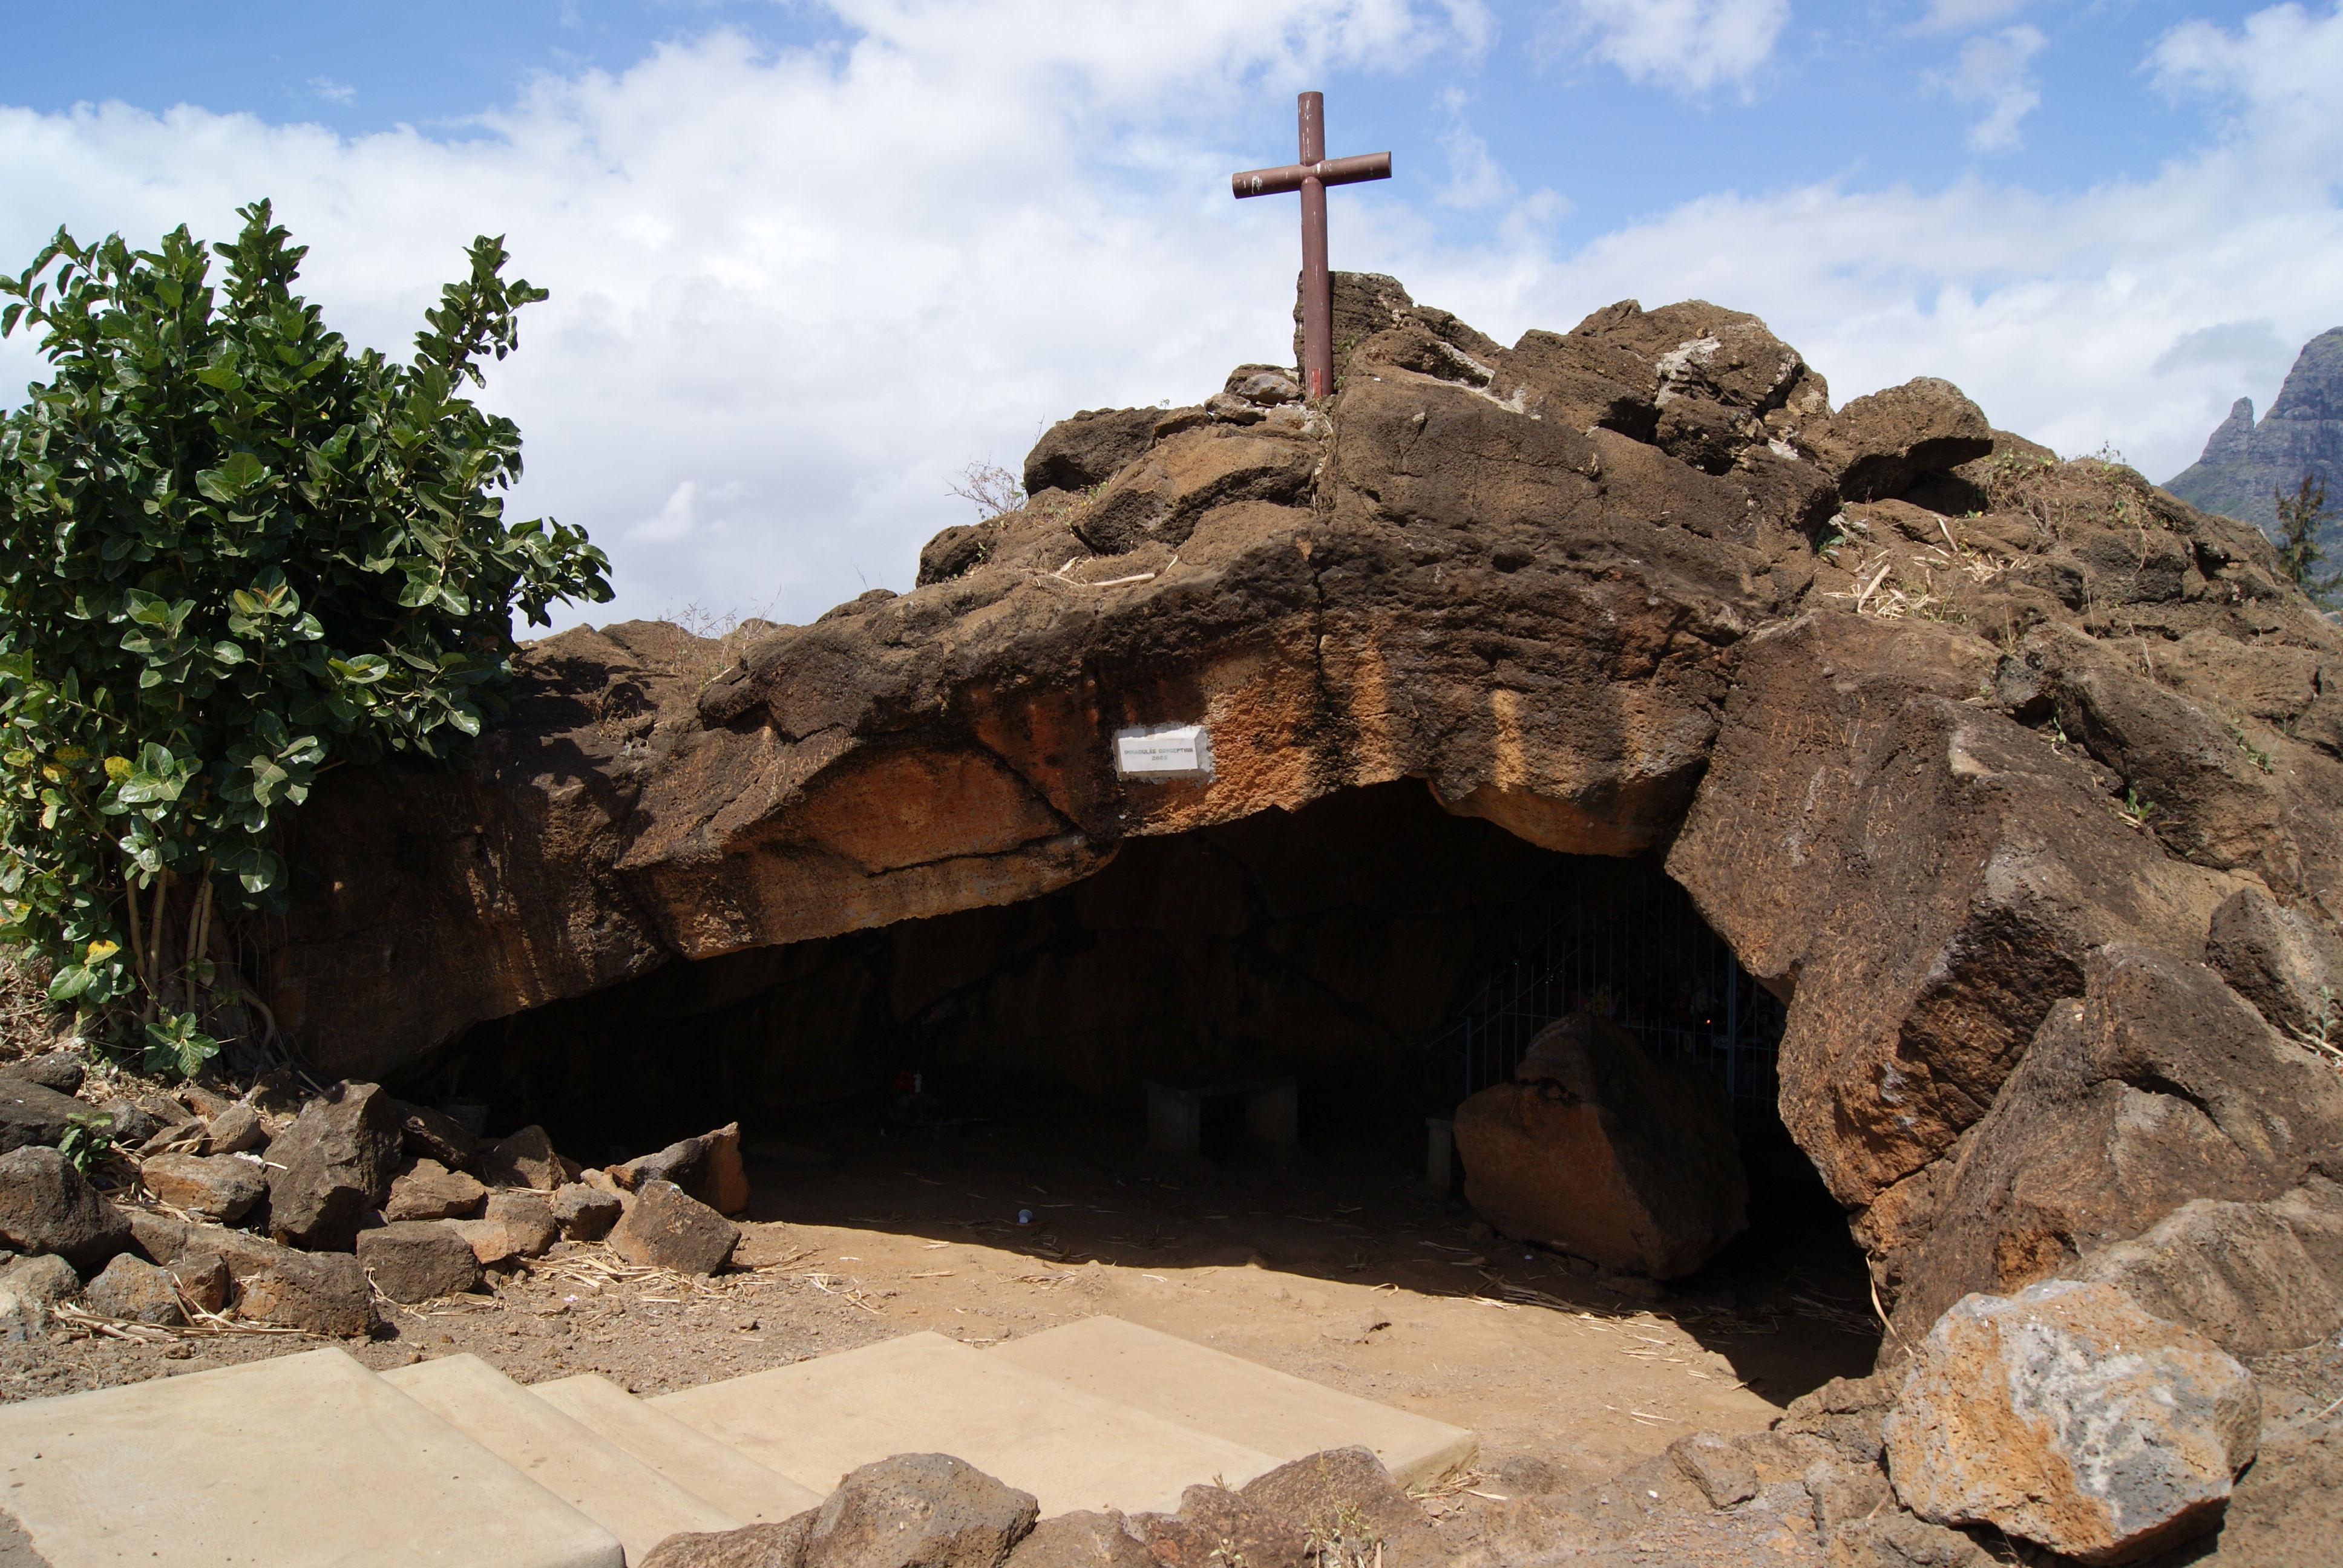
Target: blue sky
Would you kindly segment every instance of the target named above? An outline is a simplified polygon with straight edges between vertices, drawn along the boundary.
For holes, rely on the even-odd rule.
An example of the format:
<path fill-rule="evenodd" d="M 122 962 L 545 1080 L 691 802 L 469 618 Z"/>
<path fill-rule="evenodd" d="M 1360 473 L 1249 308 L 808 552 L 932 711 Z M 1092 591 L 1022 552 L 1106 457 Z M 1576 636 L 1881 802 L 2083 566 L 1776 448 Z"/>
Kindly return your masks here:
<path fill-rule="evenodd" d="M 397 347 L 472 232 L 508 232 L 521 272 L 555 288 L 489 396 L 522 421 L 531 466 L 518 505 L 587 524 L 618 559 L 621 615 L 699 606 L 802 618 L 869 583 L 904 588 L 923 538 L 969 515 L 950 482 L 970 460 L 1017 463 L 1041 426 L 1080 406 L 1200 398 L 1234 362 L 1280 357 L 1293 257 L 1292 202 L 1230 203 L 1226 172 L 1291 156 L 1293 91 L 1323 87 L 1334 152 L 1393 150 L 1398 178 L 1335 193 L 1335 262 L 1388 271 L 1500 337 L 1569 323 L 1613 297 L 1705 297 L 1763 314 L 1849 397 L 1923 373 L 1958 380 L 2000 421 L 2072 452 L 2114 445 L 2159 479 L 2186 463 L 2234 396 L 2266 406 L 2298 344 L 2343 318 L 2336 170 L 2343 168 L 2343 23 L 2332 0 L 2272 7 L 2151 0 L 1222 0 L 1084 5 L 1051 0 L 575 0 L 360 6 L 94 4 L 12 6 L 0 68 L 0 264 L 17 267 L 56 224 L 146 237 L 181 220 L 224 237 L 236 202 L 266 193 L 312 255 L 311 290 L 354 338 Z M 21 339 L 0 347 L 0 386 L 19 387 L 39 368 Z"/>

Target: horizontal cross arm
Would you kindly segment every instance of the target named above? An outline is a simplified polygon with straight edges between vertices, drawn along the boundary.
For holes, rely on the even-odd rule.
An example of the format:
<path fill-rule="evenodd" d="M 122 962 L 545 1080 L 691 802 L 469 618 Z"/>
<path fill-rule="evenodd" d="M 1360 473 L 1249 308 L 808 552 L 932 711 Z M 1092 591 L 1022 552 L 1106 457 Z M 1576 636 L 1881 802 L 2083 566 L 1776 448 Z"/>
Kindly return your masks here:
<path fill-rule="evenodd" d="M 1329 186 L 1392 177 L 1391 153 L 1387 152 L 1324 160 L 1315 164 L 1300 164 L 1239 173 L 1232 176 L 1233 196 L 1241 198 L 1300 190 L 1304 180 L 1312 177 Z"/>

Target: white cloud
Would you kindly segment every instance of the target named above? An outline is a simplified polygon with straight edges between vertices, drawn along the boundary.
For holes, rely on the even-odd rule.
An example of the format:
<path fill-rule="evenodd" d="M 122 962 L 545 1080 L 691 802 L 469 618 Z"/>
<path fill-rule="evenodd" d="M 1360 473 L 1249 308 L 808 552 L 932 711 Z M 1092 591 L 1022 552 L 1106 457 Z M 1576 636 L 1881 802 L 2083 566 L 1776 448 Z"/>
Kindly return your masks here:
<path fill-rule="evenodd" d="M 2027 65 L 2047 41 L 2040 30 L 2026 23 L 1993 34 L 1971 37 L 1963 43 L 1956 67 L 1948 73 L 1930 73 L 1929 84 L 1959 103 L 1986 106 L 1986 115 L 1970 127 L 1966 140 L 1974 150 L 1992 152 L 2014 151 L 2022 145 L 2019 123 L 2040 104 L 2040 90 Z"/>
<path fill-rule="evenodd" d="M 1441 204 L 1468 210 L 1497 206 L 1514 196 L 1514 183 L 1492 156 L 1484 139 L 1472 130 L 1465 117 L 1467 100 L 1463 93 L 1453 90 L 1443 95 L 1443 104 L 1450 115 L 1450 125 L 1439 139 L 1449 166 L 1449 180 L 1436 196 Z"/>
<path fill-rule="evenodd" d="M 1616 67 L 1630 79 L 1697 95 L 1728 85 L 1747 93 L 1756 75 L 1767 62 L 1791 15 L 1790 0 L 1564 0 L 1554 15 L 1554 38 L 1564 47 L 1578 50 Z"/>
<path fill-rule="evenodd" d="M 346 106 L 355 103 L 357 93 L 355 86 L 322 75 L 310 77 L 308 85 L 313 95 L 323 101 Z"/>
<path fill-rule="evenodd" d="M 1991 24 L 2026 8 L 2030 0 L 1930 0 L 1926 13 L 1915 27 L 1918 32 L 1959 32 Z"/>

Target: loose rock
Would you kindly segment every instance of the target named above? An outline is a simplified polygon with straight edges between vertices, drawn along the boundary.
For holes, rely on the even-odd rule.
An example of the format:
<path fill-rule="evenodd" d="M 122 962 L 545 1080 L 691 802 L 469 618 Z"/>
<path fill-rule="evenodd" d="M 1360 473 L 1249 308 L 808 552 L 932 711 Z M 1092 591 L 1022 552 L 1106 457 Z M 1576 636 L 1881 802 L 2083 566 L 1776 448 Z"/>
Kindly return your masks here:
<path fill-rule="evenodd" d="M 2153 1555 L 2217 1525 L 2237 1473 L 2254 1455 L 2260 1421 L 2259 1398 L 2249 1372 L 2202 1336 L 2150 1316 L 2120 1291 L 2100 1284 L 2053 1280 L 2006 1298 L 1970 1294 L 1944 1315 L 1920 1345 L 1883 1432 L 1896 1496 L 1913 1512 L 1939 1525 L 1988 1524 L 2088 1563 L 2120 1563 Z"/>
<path fill-rule="evenodd" d="M 1726 1101 L 1715 1084 L 1656 1061 L 1628 1031 L 1589 1015 L 1574 1015 L 1548 1027 L 1534 1040 L 1511 1081 L 1471 1096 L 1456 1111 L 1453 1134 L 1466 1171 L 1465 1193 L 1477 1211 L 1505 1235 L 1544 1242 L 1615 1270 L 1666 1280 L 1694 1271 L 1745 1226 L 1746 1183 Z"/>
<path fill-rule="evenodd" d="M 395 1178 L 383 1214 L 390 1221 L 469 1218 L 479 1213 L 487 1198 L 487 1189 L 470 1173 L 450 1170 L 435 1158 L 418 1159 L 412 1168 Z"/>
<path fill-rule="evenodd" d="M 1147 1513 L 1131 1516 L 1131 1525 L 1145 1538 L 1151 1554 L 1162 1568 L 1223 1568 L 1224 1564 L 1242 1561 L 1250 1568 L 1303 1568 L 1314 1559 L 1310 1534 L 1300 1524 L 1252 1503 L 1222 1487 L 1197 1485 L 1183 1490 L 1179 1513 L 1172 1515 Z"/>
<path fill-rule="evenodd" d="M 368 1332 L 377 1322 L 373 1294 L 358 1260 L 352 1255 L 303 1252 L 243 1231 L 187 1222 L 144 1211 L 128 1211 L 140 1251 L 167 1268 L 192 1255 L 213 1253 L 224 1259 L 236 1284 L 235 1303 L 240 1319 L 293 1327 L 325 1335 L 349 1336 Z"/>
<path fill-rule="evenodd" d="M 707 1133 L 678 1141 L 656 1152 L 611 1168 L 609 1173 L 621 1190 L 633 1192 L 646 1181 L 669 1181 L 722 1214 L 735 1214 L 747 1207 L 750 1192 L 740 1154 L 739 1124 L 735 1122 Z"/>
<path fill-rule="evenodd" d="M 68 1097 L 77 1092 L 85 1076 L 86 1062 L 79 1051 L 68 1050 L 48 1052 L 0 1067 L 0 1074 L 23 1079 Z"/>
<path fill-rule="evenodd" d="M 552 1211 L 563 1239 L 583 1241 L 599 1241 L 607 1236 L 623 1212 L 623 1203 L 618 1196 L 582 1181 L 564 1184 L 554 1194 Z"/>
<path fill-rule="evenodd" d="M 14 1073 L 0 1071 L 0 1151 L 39 1146 L 55 1147 L 76 1116 L 93 1115 L 95 1108 L 30 1079 Z"/>
<path fill-rule="evenodd" d="M 190 1251 L 181 1252 L 166 1265 L 185 1298 L 201 1311 L 218 1313 L 228 1304 L 233 1288 L 233 1277 L 226 1260 L 215 1251 Z"/>
<path fill-rule="evenodd" d="M 481 1264 L 468 1241 L 449 1223 L 439 1221 L 401 1221 L 360 1232 L 357 1241 L 357 1259 L 383 1294 L 397 1302 L 415 1302 L 474 1290 L 482 1282 Z"/>
<path fill-rule="evenodd" d="M 186 1320 L 176 1295 L 173 1274 L 128 1252 L 116 1255 L 84 1291 L 84 1302 L 88 1311 L 103 1317 L 162 1326 L 178 1325 Z"/>
<path fill-rule="evenodd" d="M 1299 1524 L 1320 1543 L 1354 1542 L 1367 1534 L 1384 1543 L 1428 1528 L 1430 1522 L 1414 1500 L 1397 1483 L 1371 1449 L 1356 1445 L 1308 1455 L 1271 1470 L 1244 1485 L 1239 1493 L 1245 1502 Z"/>
<path fill-rule="evenodd" d="M 232 1154 L 258 1149 L 269 1142 L 266 1131 L 256 1110 L 248 1103 L 239 1101 L 227 1106 L 206 1121 L 206 1151 L 213 1155 Z"/>
<path fill-rule="evenodd" d="M 1677 1440 L 1665 1451 L 1682 1473 L 1700 1490 L 1713 1508 L 1727 1508 L 1756 1495 L 1760 1485 L 1756 1469 L 1744 1453 L 1715 1433 L 1700 1432 Z"/>
<path fill-rule="evenodd" d="M 609 1244 L 619 1255 L 633 1262 L 694 1274 L 711 1274 L 723 1266 L 741 1235 L 739 1227 L 666 1181 L 647 1181 L 632 1204 L 609 1232 Z"/>
<path fill-rule="evenodd" d="M 232 1154 L 210 1155 L 164 1152 L 144 1161 L 139 1167 L 142 1183 L 161 1201 L 201 1219 L 233 1224 L 270 1192 L 264 1167 Z"/>
<path fill-rule="evenodd" d="M 130 1225 L 121 1211 L 97 1195 L 82 1175 L 53 1148 L 22 1147 L 0 1155 L 0 1242 L 23 1253 L 55 1253 L 84 1272 L 92 1272 L 130 1244 Z"/>
<path fill-rule="evenodd" d="M 392 1102 L 376 1085 L 343 1083 L 321 1100 L 310 1102 L 271 1144 L 269 1181 L 271 1231 L 277 1239 L 311 1251 L 346 1251 L 352 1247 L 364 1218 L 386 1201 L 398 1159 L 401 1138 Z"/>
<path fill-rule="evenodd" d="M 799 1568 L 807 1537 L 818 1511 L 809 1510 L 783 1521 L 749 1525 L 733 1531 L 714 1533 L 680 1533 L 665 1538 L 642 1562 L 639 1568 Z"/>
<path fill-rule="evenodd" d="M 477 1167 L 481 1179 L 488 1187 L 524 1188 L 550 1191 L 561 1185 L 568 1176 L 543 1128 L 532 1124 L 488 1147 L 478 1155 Z"/>
<path fill-rule="evenodd" d="M 1156 1568 L 1156 1561 L 1120 1510 L 1071 1512 L 1040 1521 L 1010 1554 L 1006 1568 Z"/>
<path fill-rule="evenodd" d="M 450 1170 L 469 1168 L 477 1156 L 479 1140 L 461 1123 L 438 1110 L 394 1100 L 392 1109 L 399 1122 L 405 1152 L 419 1160 L 429 1159 Z"/>
<path fill-rule="evenodd" d="M 1036 1500 L 950 1455 L 910 1452 L 866 1465 L 849 1473 L 819 1510 L 807 1533 L 802 1568 L 996 1568 L 1032 1526 L 1038 1511 Z"/>
<path fill-rule="evenodd" d="M 65 1260 L 51 1255 L 15 1259 L 0 1271 L 0 1340 L 20 1342 L 44 1334 L 52 1311 L 59 1303 L 80 1292 L 81 1278 Z"/>

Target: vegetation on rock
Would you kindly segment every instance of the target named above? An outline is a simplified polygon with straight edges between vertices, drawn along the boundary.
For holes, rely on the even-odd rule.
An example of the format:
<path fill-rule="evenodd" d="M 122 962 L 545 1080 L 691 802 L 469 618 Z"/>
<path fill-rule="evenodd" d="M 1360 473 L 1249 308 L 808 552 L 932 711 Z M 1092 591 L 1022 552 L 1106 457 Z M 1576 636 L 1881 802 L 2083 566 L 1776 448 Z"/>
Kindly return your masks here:
<path fill-rule="evenodd" d="M 2338 608 L 2338 589 L 2343 589 L 2343 572 L 2323 573 L 2327 552 L 2318 538 L 2322 528 L 2333 515 L 2328 506 L 2325 482 L 2316 475 L 2304 474 L 2294 495 L 2289 498 L 2281 487 L 2273 487 L 2278 520 L 2278 544 L 2280 563 L 2289 578 L 2318 603 L 2329 609 Z"/>
<path fill-rule="evenodd" d="M 454 764 L 502 704 L 511 676 L 513 608 L 539 625 L 558 599 L 608 599 L 607 561 L 579 530 L 538 520 L 507 524 L 498 494 L 521 473 L 519 431 L 461 395 L 518 345 L 516 313 L 546 291 L 505 276 L 501 240 L 477 238 L 465 278 L 445 287 L 407 364 L 351 348 L 292 287 L 303 256 L 264 202 L 250 206 L 216 286 L 210 248 L 180 227 L 146 252 L 115 236 L 84 246 L 62 230 L 20 276 L 0 276 L 0 334 L 36 328 L 54 377 L 0 422 L 0 940 L 47 960 L 49 999 L 140 1028 L 150 1067 L 192 1073 L 216 1048 L 208 1009 L 252 1000 L 234 972 L 223 917 L 280 905 L 289 874 L 281 846 L 283 818 L 327 767 L 404 751 Z"/>

